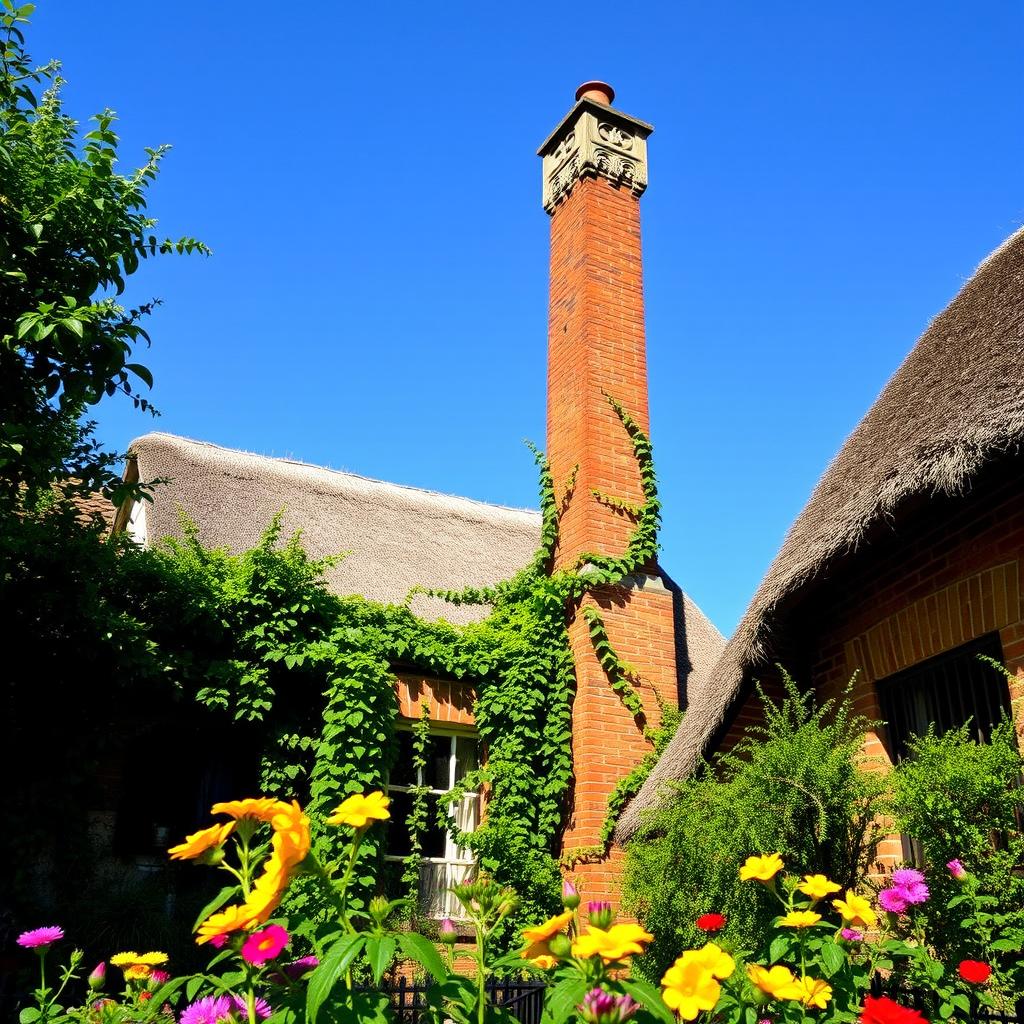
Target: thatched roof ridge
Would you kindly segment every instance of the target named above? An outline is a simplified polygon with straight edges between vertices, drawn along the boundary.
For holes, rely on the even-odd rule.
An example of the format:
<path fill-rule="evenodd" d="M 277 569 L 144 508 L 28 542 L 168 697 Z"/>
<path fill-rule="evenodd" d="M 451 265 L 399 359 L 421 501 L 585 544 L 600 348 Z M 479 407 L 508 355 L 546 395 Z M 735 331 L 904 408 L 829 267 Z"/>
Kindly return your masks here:
<path fill-rule="evenodd" d="M 721 727 L 751 670 L 772 660 L 774 636 L 784 631 L 786 614 L 806 585 L 825 576 L 836 560 L 860 549 L 870 531 L 894 520 L 914 497 L 963 492 L 982 467 L 1000 455 L 1018 450 L 1024 437 L 1024 229 L 1019 229 L 990 255 L 927 329 L 822 476 L 806 506 L 792 526 L 737 629 L 703 688 L 691 693 L 688 711 L 676 736 L 620 822 L 618 838 L 623 841 L 635 832 L 642 813 L 658 804 L 666 781 L 690 775 Z"/>

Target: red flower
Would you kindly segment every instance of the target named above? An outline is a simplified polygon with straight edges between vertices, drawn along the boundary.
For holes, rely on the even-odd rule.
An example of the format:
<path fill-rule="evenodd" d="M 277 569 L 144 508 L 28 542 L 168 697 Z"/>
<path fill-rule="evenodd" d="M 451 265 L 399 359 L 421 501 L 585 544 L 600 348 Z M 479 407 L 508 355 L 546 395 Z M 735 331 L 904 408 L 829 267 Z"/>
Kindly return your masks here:
<path fill-rule="evenodd" d="M 706 932 L 713 933 L 722 929 L 726 923 L 726 917 L 717 913 L 708 913 L 698 917 L 695 923 L 697 928 Z"/>
<path fill-rule="evenodd" d="M 929 1024 L 917 1010 L 903 1006 L 884 996 L 876 998 L 869 995 L 865 997 L 865 1002 L 861 1017 L 861 1024 Z"/>
<path fill-rule="evenodd" d="M 992 970 L 991 966 L 983 962 L 971 960 L 963 960 L 960 964 L 958 970 L 961 978 L 966 981 L 975 984 L 982 984 L 986 982 L 992 974 Z"/>

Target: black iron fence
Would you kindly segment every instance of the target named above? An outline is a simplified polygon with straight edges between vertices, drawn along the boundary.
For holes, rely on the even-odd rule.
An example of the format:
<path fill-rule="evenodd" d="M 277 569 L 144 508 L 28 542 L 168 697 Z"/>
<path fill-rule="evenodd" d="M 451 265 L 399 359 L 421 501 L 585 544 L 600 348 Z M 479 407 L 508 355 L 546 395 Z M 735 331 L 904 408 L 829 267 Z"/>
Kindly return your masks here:
<path fill-rule="evenodd" d="M 540 1024 L 543 1008 L 545 983 L 541 982 L 523 981 L 495 981 L 487 984 L 487 991 L 494 1005 L 505 1009 L 522 1024 Z M 379 989 L 389 996 L 398 1024 L 419 1024 L 422 1013 L 426 1006 L 427 984 L 409 982 L 404 976 L 396 980 L 383 982 Z"/>

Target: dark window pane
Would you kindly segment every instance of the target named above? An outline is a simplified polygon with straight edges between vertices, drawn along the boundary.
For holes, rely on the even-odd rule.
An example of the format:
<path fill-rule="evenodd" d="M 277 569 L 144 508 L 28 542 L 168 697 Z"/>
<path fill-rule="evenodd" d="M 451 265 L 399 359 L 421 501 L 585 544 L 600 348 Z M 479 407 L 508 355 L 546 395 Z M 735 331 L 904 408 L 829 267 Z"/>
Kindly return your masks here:
<path fill-rule="evenodd" d="M 388 824 L 387 845 L 386 850 L 389 855 L 398 856 L 407 856 L 411 850 L 407 821 L 412 809 L 412 794 L 392 791 L 388 794 L 391 798 L 390 811 L 391 817 Z"/>
<path fill-rule="evenodd" d="M 432 736 L 428 746 L 425 784 L 432 788 L 447 791 L 450 787 L 450 770 L 451 736 Z"/>
<path fill-rule="evenodd" d="M 395 737 L 397 752 L 395 761 L 391 769 L 389 778 L 390 784 L 407 786 L 416 784 L 415 770 L 413 766 L 413 734 L 406 730 L 396 730 Z"/>
<path fill-rule="evenodd" d="M 427 820 L 425 829 L 421 838 L 423 855 L 427 857 L 441 857 L 445 856 L 447 830 L 438 822 L 438 800 L 443 799 L 436 796 L 429 796 L 428 801 Z"/>
<path fill-rule="evenodd" d="M 478 766 L 478 759 L 477 750 L 478 742 L 476 737 L 460 736 L 456 738 L 456 755 L 455 782 L 461 781 L 465 774 Z"/>

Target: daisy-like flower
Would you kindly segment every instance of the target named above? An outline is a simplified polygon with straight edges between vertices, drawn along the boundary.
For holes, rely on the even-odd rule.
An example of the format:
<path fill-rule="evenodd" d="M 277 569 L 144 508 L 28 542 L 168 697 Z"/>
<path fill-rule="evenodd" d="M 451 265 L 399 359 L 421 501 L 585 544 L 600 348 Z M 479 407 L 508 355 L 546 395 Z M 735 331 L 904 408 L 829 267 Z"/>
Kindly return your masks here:
<path fill-rule="evenodd" d="M 861 1014 L 861 1024 L 929 1024 L 919 1011 L 901 1005 L 886 997 L 875 997 L 868 995 L 865 999 L 864 1007 Z"/>
<path fill-rule="evenodd" d="M 739 871 L 739 876 L 742 881 L 755 880 L 767 883 L 772 880 L 775 876 L 784 866 L 781 856 L 777 853 L 748 857 Z"/>
<path fill-rule="evenodd" d="M 778 923 L 780 927 L 787 927 L 799 929 L 811 927 L 820 922 L 822 918 L 820 914 L 807 910 L 789 911 L 785 916 L 780 919 Z"/>
<path fill-rule="evenodd" d="M 735 969 L 735 960 L 714 942 L 708 942 L 700 949 L 684 951 L 677 962 L 687 963 L 692 962 L 698 963 L 711 973 L 716 979 L 723 980 L 731 976 Z"/>
<path fill-rule="evenodd" d="M 248 1021 L 248 1006 L 246 998 L 240 995 L 234 994 L 230 997 L 239 1020 Z M 256 997 L 254 1005 L 255 1012 L 257 1017 L 262 1020 L 266 1019 L 271 1015 L 272 1011 L 270 1006 L 264 998 Z"/>
<path fill-rule="evenodd" d="M 849 942 L 858 942 L 863 941 L 864 935 L 861 931 L 845 927 L 841 929 L 840 935 L 843 939 Z"/>
<path fill-rule="evenodd" d="M 572 943 L 572 955 L 584 959 L 594 956 L 600 956 L 605 963 L 611 963 L 625 959 L 634 954 L 644 953 L 644 945 L 654 940 L 653 936 L 637 924 L 623 923 L 614 925 L 606 930 L 588 924 L 586 931 Z"/>
<path fill-rule="evenodd" d="M 311 841 L 309 819 L 296 800 L 289 805 L 283 803 L 271 820 L 271 825 L 274 830 L 272 841 L 272 849 L 281 863 L 290 868 L 302 861 L 309 852 Z"/>
<path fill-rule="evenodd" d="M 262 797 L 215 803 L 210 810 L 212 814 L 225 814 L 237 820 L 247 817 L 253 818 L 267 823 L 271 822 L 275 814 L 287 809 L 288 805 L 274 798 Z"/>
<path fill-rule="evenodd" d="M 194 859 L 208 851 L 222 845 L 236 828 L 236 822 L 233 821 L 221 824 L 217 824 L 188 835 L 183 843 L 170 848 L 168 852 L 171 859 Z"/>
<path fill-rule="evenodd" d="M 799 983 L 803 991 L 800 1000 L 805 1006 L 821 1009 L 825 1009 L 832 996 L 832 988 L 825 981 L 804 976 Z"/>
<path fill-rule="evenodd" d="M 832 906 L 840 913 L 844 920 L 856 925 L 867 928 L 875 925 L 877 921 L 877 915 L 866 898 L 858 895 L 852 890 L 846 889 L 845 899 L 832 900 Z"/>
<path fill-rule="evenodd" d="M 228 996 L 207 996 L 193 1002 L 183 1011 L 179 1020 L 180 1024 L 219 1024 L 230 1016 L 235 1006 L 232 998 Z"/>
<path fill-rule="evenodd" d="M 695 1020 L 699 1013 L 713 1009 L 719 998 L 721 991 L 721 986 L 708 969 L 700 963 L 692 960 L 685 962 L 681 956 L 666 972 L 662 979 L 662 997 L 667 1006 L 678 1014 L 684 1020 L 690 1021 Z"/>
<path fill-rule="evenodd" d="M 64 938 L 64 930 L 58 926 L 46 926 L 24 932 L 17 937 L 17 944 L 25 948 L 44 949 Z"/>
<path fill-rule="evenodd" d="M 284 928 L 278 925 L 271 924 L 260 931 L 254 932 L 246 939 L 241 951 L 243 958 L 250 964 L 259 965 L 277 957 L 288 944 L 289 940 L 289 934 Z"/>
<path fill-rule="evenodd" d="M 724 915 L 717 913 L 707 913 L 698 917 L 695 922 L 695 926 L 699 929 L 708 933 L 714 933 L 722 929 L 728 921 Z"/>
<path fill-rule="evenodd" d="M 840 891 L 841 887 L 822 874 L 806 874 L 802 883 L 797 887 L 799 891 L 816 901 L 823 899 L 832 894 Z"/>
<path fill-rule="evenodd" d="M 754 964 L 747 964 L 747 970 L 748 976 L 753 984 L 772 999 L 803 999 L 804 990 L 800 982 L 789 969 L 781 965 L 776 965 L 769 968 Z"/>
<path fill-rule="evenodd" d="M 142 980 L 150 978 L 155 967 L 159 967 L 167 962 L 168 958 L 167 954 L 160 952 L 152 952 L 141 954 L 132 951 L 115 954 L 110 959 L 110 963 L 121 969 L 126 980 Z"/>
<path fill-rule="evenodd" d="M 565 928 L 573 918 L 573 913 L 570 909 L 554 916 L 539 925 L 522 929 L 522 936 L 526 942 L 531 943 L 547 940 Z"/>
<path fill-rule="evenodd" d="M 521 953 L 521 957 L 540 969 L 548 970 L 557 965 L 558 960 L 552 953 L 547 941 L 535 941 L 526 946 Z"/>
<path fill-rule="evenodd" d="M 372 822 L 390 819 L 389 805 L 391 800 L 382 792 L 375 791 L 368 794 L 354 794 L 345 799 L 330 817 L 326 819 L 326 824 L 339 825 L 347 825 L 357 830 L 366 829 Z"/>
<path fill-rule="evenodd" d="M 973 984 L 983 984 L 988 980 L 992 973 L 992 969 L 990 965 L 984 962 L 972 960 L 962 960 L 958 967 L 958 973 L 963 980 Z"/>
<path fill-rule="evenodd" d="M 879 892 L 878 897 L 878 903 L 884 910 L 891 913 L 900 914 L 904 913 L 908 906 L 908 902 L 903 891 L 897 888 L 887 888 Z"/>

